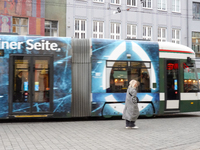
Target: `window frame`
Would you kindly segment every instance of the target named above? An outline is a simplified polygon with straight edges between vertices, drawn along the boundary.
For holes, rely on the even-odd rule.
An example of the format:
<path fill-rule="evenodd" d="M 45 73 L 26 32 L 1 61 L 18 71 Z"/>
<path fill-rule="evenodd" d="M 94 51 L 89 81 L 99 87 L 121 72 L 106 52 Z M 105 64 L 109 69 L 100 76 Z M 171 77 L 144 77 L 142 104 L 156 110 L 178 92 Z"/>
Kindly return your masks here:
<path fill-rule="evenodd" d="M 119 5 L 121 5 L 121 0 L 110 0 L 110 4 Z M 119 3 L 116 2 L 119 1 Z"/>
<path fill-rule="evenodd" d="M 181 44 L 181 31 L 182 30 L 178 29 L 173 28 L 172 31 L 172 43 Z M 179 31 L 179 38 L 177 38 L 177 31 Z M 174 33 L 175 37 L 173 39 L 173 31 L 176 31 Z"/>
<path fill-rule="evenodd" d="M 193 19 L 196 20 L 200 20 L 200 2 L 193 2 L 193 4 L 192 4 L 194 9 L 193 10 Z M 198 6 L 199 10 L 199 13 L 196 11 Z"/>
<path fill-rule="evenodd" d="M 87 20 L 85 19 L 75 19 L 74 22 L 74 37 L 77 38 L 76 36 L 76 33 L 78 33 L 79 37 L 78 36 L 79 39 L 83 39 L 87 38 Z M 76 30 L 76 21 L 80 22 L 79 23 L 78 25 L 80 26 L 78 26 L 79 30 Z M 85 30 L 84 31 L 80 30 L 82 29 L 82 21 L 84 21 L 84 28 Z M 83 38 L 81 36 L 81 34 L 85 34 L 85 37 Z"/>
<path fill-rule="evenodd" d="M 25 17 L 13 17 L 12 20 L 12 32 L 14 33 L 18 33 L 20 35 L 25 35 L 29 34 L 29 19 Z M 27 27 L 27 34 L 21 34 L 21 28 L 24 28 L 22 27 Z M 21 22 L 22 19 L 26 19 L 27 21 L 27 25 L 22 25 Z M 13 32 L 13 27 L 18 27 L 19 29 L 19 33 L 17 32 Z M 13 18 L 14 20 L 15 18 L 19 19 L 19 24 L 14 24 Z"/>
<path fill-rule="evenodd" d="M 92 35 L 93 38 L 100 38 L 100 36 L 101 34 L 103 39 L 104 38 L 104 21 L 98 21 L 94 20 L 93 22 Z M 94 32 L 94 25 L 95 21 L 97 24 L 97 32 Z M 102 28 L 103 32 L 100 32 L 100 22 L 101 24 L 102 22 L 103 26 Z M 97 37 L 94 37 L 94 34 L 97 34 Z"/>
<path fill-rule="evenodd" d="M 133 7 L 137 7 L 137 0 L 134 0 L 135 5 L 133 5 L 133 0 L 128 0 L 127 1 L 127 6 Z M 128 1 L 130 1 L 131 4 L 129 5 L 128 6 Z"/>
<path fill-rule="evenodd" d="M 127 24 L 127 33 L 126 31 L 127 35 L 126 35 L 128 39 L 130 37 L 132 39 L 137 39 L 137 25 L 133 24 Z M 130 26 L 130 33 L 132 34 L 128 34 L 128 26 Z M 132 35 L 133 31 L 133 27 L 135 27 L 135 36 L 133 33 Z"/>
<path fill-rule="evenodd" d="M 110 38 L 113 39 L 121 39 L 121 23 L 111 22 L 110 27 L 111 31 L 110 34 Z M 120 30 L 118 34 L 117 31 L 117 25 L 119 25 L 119 30 Z M 112 25 L 114 25 L 114 29 L 112 29 Z M 114 31 L 114 33 L 111 32 Z M 114 38 L 111 37 L 114 36 Z M 119 36 L 119 38 L 116 37 Z"/>
<path fill-rule="evenodd" d="M 152 26 L 144 25 L 143 27 L 143 39 L 150 40 L 152 40 Z M 149 32 L 149 27 L 151 30 L 150 29 L 151 36 L 148 36 Z M 144 31 L 144 27 L 145 29 L 146 32 L 145 32 Z M 144 32 L 145 34 L 144 36 Z"/>
<path fill-rule="evenodd" d="M 100 3 L 104 3 L 104 0 L 93 0 L 93 2 Z"/>
<path fill-rule="evenodd" d="M 177 0 L 173 0 L 172 1 L 172 12 L 177 13 L 181 13 L 181 0 L 178 0 L 179 1 L 178 4 L 177 4 Z M 177 10 L 177 5 L 179 6 L 179 10 Z"/>
<path fill-rule="evenodd" d="M 148 9 L 152 9 L 152 0 L 143 0 L 142 3 L 142 8 Z M 149 4 L 150 2 L 150 7 L 148 6 Z"/>
<path fill-rule="evenodd" d="M 45 29 L 49 29 L 50 31 L 50 35 L 48 36 L 58 37 L 59 36 L 58 25 L 58 21 L 49 20 L 45 20 L 45 22 L 50 22 L 50 27 L 46 27 L 45 25 Z M 52 30 L 55 30 L 56 28 L 57 34 L 56 36 L 53 35 Z M 57 22 L 56 23 L 57 28 L 53 27 L 52 26 L 53 22 Z M 46 34 L 45 36 L 47 36 Z"/>
<path fill-rule="evenodd" d="M 167 11 L 167 0 L 158 0 L 157 3 L 158 10 L 165 11 Z M 163 4 L 165 4 L 165 7 L 163 7 Z M 159 1 L 160 3 L 160 9 L 159 6 Z M 164 8 L 164 9 L 163 10 L 163 8 Z"/>
<path fill-rule="evenodd" d="M 167 42 L 167 28 L 163 27 L 158 27 L 158 37 L 157 37 L 159 42 Z M 163 28 L 165 31 L 164 30 L 165 33 L 165 37 L 163 37 Z M 159 30 L 160 28 L 160 33 L 161 33 L 159 38 Z"/>

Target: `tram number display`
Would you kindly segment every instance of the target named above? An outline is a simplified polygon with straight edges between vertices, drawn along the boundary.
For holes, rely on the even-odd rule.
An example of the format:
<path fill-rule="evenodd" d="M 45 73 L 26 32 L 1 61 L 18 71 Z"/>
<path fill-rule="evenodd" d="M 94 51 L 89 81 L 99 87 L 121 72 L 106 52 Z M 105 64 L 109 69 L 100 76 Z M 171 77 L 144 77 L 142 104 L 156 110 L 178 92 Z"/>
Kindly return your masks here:
<path fill-rule="evenodd" d="M 178 63 L 168 63 L 167 66 L 167 70 L 172 70 L 175 69 L 173 70 L 178 70 Z"/>
<path fill-rule="evenodd" d="M 175 73 L 175 75 L 178 71 L 179 67 L 178 63 L 168 63 L 167 66 L 167 70 L 168 74 Z"/>

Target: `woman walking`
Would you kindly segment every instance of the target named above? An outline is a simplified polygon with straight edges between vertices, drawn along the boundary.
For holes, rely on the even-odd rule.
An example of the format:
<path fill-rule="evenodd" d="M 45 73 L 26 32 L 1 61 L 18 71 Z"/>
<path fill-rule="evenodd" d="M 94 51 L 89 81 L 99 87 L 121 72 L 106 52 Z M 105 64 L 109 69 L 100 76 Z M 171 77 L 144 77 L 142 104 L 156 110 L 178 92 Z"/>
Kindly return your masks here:
<path fill-rule="evenodd" d="M 126 98 L 125 103 L 125 107 L 123 112 L 122 119 L 125 119 L 126 121 L 126 126 L 127 130 L 128 128 L 132 128 L 136 129 L 138 128 L 135 124 L 136 121 L 140 113 L 139 110 L 137 102 L 137 87 L 139 86 L 139 82 L 135 80 L 131 80 L 129 83 L 129 86 L 127 90 Z"/>

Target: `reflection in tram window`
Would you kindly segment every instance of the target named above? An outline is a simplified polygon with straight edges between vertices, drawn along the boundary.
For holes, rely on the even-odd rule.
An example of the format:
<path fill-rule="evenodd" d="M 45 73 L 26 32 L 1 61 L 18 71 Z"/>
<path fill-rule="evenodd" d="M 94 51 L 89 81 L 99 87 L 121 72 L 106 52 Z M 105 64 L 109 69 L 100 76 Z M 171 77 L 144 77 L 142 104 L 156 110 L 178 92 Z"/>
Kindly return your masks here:
<path fill-rule="evenodd" d="M 35 69 L 36 67 L 35 74 L 35 97 L 34 102 L 49 102 L 49 78 L 48 61 L 46 60 L 36 60 Z"/>
<path fill-rule="evenodd" d="M 12 79 L 14 79 L 14 87 L 13 87 L 14 89 L 13 102 L 28 102 L 29 98 L 29 91 L 28 93 L 29 88 L 29 84 L 28 79 L 29 79 L 28 68 L 28 60 L 23 60 L 23 57 L 22 59 L 16 60 L 15 59 L 14 76 L 16 76 Z"/>
<path fill-rule="evenodd" d="M 22 71 L 19 71 L 17 75 L 16 76 L 16 83 L 15 90 L 16 94 L 14 100 L 14 101 L 18 102 L 22 101 Z"/>
<path fill-rule="evenodd" d="M 127 73 L 126 68 L 124 72 L 123 69 L 115 68 L 114 68 L 111 70 L 110 77 L 110 86 L 107 90 L 108 93 L 126 92 L 128 85 Z"/>
<path fill-rule="evenodd" d="M 28 71 L 19 71 L 17 74 L 15 80 L 16 78 L 16 83 L 14 92 L 15 91 L 16 93 L 14 99 L 15 102 L 27 102 L 28 100 L 28 91 L 29 87 L 28 82 Z"/>
<path fill-rule="evenodd" d="M 194 92 L 198 91 L 198 85 L 197 81 L 198 83 L 197 78 L 195 73 L 195 69 L 193 65 L 191 66 L 189 66 L 185 63 L 183 63 L 184 73 L 184 92 Z"/>

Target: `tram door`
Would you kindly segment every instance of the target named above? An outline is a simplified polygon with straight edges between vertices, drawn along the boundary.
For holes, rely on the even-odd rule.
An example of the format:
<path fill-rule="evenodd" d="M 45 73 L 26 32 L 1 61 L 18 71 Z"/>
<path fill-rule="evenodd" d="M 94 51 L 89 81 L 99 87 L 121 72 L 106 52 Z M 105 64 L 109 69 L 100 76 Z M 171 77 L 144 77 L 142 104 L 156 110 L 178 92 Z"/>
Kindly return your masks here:
<path fill-rule="evenodd" d="M 170 59 L 165 61 L 166 68 L 165 79 L 165 88 L 166 86 L 165 92 L 166 90 L 165 99 L 166 101 L 165 106 L 165 110 L 168 111 L 178 111 L 179 109 L 180 98 L 179 83 L 179 61 L 177 60 Z"/>
<path fill-rule="evenodd" d="M 10 84 L 10 114 L 24 114 L 51 113 L 52 111 L 52 90 L 51 85 L 52 79 L 51 72 L 52 72 L 50 63 L 52 62 L 51 57 L 37 56 L 37 57 L 25 55 L 11 55 L 10 60 Z"/>

